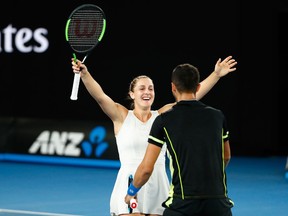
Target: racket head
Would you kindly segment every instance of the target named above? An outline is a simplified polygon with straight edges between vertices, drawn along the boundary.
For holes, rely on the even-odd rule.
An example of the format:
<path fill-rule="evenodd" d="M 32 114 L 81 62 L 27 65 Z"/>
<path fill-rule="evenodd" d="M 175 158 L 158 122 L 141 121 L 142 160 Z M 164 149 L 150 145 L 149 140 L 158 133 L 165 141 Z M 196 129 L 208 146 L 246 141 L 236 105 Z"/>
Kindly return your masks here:
<path fill-rule="evenodd" d="M 98 6 L 93 4 L 83 4 L 74 9 L 71 13 L 66 23 L 65 32 L 65 36 L 66 40 L 74 51 L 78 53 L 84 53 L 86 54 L 96 47 L 98 43 L 102 40 L 106 29 L 106 18 L 105 14 L 102 9 Z"/>

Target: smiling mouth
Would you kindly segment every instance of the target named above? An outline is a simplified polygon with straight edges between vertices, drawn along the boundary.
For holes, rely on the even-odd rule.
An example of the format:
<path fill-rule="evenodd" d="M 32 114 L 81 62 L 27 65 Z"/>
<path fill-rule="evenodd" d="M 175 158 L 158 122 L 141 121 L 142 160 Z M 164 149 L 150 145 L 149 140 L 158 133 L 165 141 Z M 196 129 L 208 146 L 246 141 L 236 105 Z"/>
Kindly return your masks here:
<path fill-rule="evenodd" d="M 150 100 L 152 98 L 150 97 L 142 97 L 143 100 Z"/>

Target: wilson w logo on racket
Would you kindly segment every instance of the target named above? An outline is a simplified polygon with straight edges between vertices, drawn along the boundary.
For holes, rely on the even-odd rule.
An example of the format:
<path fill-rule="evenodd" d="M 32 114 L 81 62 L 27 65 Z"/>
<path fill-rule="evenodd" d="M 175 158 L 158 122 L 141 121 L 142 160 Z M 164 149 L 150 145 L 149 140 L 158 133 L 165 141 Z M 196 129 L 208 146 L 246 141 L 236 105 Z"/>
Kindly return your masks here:
<path fill-rule="evenodd" d="M 76 61 L 76 53 L 85 55 L 81 63 L 83 63 L 87 57 L 102 39 L 104 35 L 106 28 L 106 19 L 103 10 L 99 7 L 93 4 L 83 4 L 75 9 L 70 15 L 66 23 L 65 36 L 66 40 L 75 53 L 73 55 Z M 74 78 L 71 96 L 70 99 L 73 100 L 77 100 L 80 80 L 80 74 L 75 73 Z"/>

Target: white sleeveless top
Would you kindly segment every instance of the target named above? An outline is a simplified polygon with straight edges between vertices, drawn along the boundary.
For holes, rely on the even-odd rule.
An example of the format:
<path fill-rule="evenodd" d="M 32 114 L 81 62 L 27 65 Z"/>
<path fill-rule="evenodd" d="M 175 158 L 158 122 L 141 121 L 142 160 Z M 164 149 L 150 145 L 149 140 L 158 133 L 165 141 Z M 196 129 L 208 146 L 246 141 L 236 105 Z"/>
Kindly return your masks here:
<path fill-rule="evenodd" d="M 116 141 L 118 150 L 121 167 L 120 167 L 112 193 L 110 201 L 110 211 L 111 215 L 115 214 L 116 215 L 129 213 L 127 204 L 123 201 L 127 193 L 128 185 L 128 179 L 131 174 L 133 177 L 138 166 L 141 162 L 145 154 L 148 143 L 148 136 L 153 122 L 158 115 L 158 111 L 151 111 L 152 115 L 148 121 L 144 123 L 139 120 L 134 114 L 132 110 L 129 110 L 126 119 L 125 119 L 121 128 L 116 137 Z M 148 181 L 140 190 L 137 195 L 138 203 L 138 208 L 133 210 L 134 213 L 138 212 L 148 214 L 157 214 L 162 215 L 164 210 L 162 204 L 168 197 L 169 187 L 169 183 L 165 167 L 165 161 L 166 145 L 164 145 L 157 160 L 152 174 Z"/>

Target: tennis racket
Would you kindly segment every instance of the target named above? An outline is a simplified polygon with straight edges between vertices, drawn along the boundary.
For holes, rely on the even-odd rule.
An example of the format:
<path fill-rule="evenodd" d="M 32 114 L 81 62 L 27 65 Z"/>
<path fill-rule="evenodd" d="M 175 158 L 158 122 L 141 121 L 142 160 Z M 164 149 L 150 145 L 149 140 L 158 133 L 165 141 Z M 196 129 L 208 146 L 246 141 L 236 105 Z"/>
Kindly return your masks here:
<path fill-rule="evenodd" d="M 66 23 L 65 32 L 65 37 L 70 46 L 74 52 L 73 55 L 75 62 L 76 60 L 76 53 L 84 55 L 82 62 L 83 63 L 91 52 L 98 44 L 102 39 L 104 35 L 106 27 L 106 18 L 103 10 L 99 7 L 93 4 L 83 4 L 72 11 Z M 78 92 L 80 81 L 80 74 L 75 72 L 74 76 L 73 85 L 70 100 L 77 100 L 78 96 Z"/>
<path fill-rule="evenodd" d="M 129 213 L 130 215 L 133 211 L 133 208 L 134 210 L 137 206 L 137 202 L 136 199 L 131 199 L 130 202 L 129 206 L 128 204 Z M 129 187 L 133 180 L 133 176 L 131 174 L 128 179 L 128 187 Z"/>

